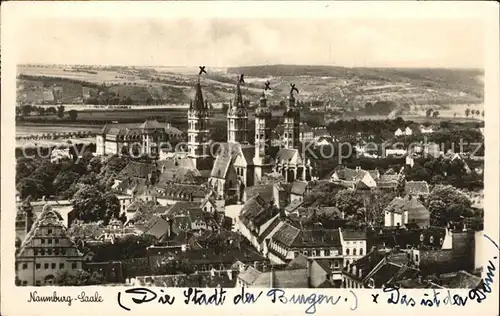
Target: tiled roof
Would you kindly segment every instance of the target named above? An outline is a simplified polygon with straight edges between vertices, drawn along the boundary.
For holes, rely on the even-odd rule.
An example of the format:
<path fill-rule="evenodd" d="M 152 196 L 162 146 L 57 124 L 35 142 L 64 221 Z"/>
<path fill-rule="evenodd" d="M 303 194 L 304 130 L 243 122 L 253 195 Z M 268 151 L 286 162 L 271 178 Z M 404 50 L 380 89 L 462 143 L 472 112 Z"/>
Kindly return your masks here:
<path fill-rule="evenodd" d="M 155 220 L 145 231 L 144 229 L 144 234 L 151 235 L 157 238 L 157 239 L 161 238 L 168 232 L 169 228 L 169 224 L 166 220 L 161 217 L 157 216 L 155 216 Z"/>
<path fill-rule="evenodd" d="M 341 230 L 342 235 L 344 240 L 365 240 L 367 239 L 367 235 L 365 231 L 346 230 Z"/>
<path fill-rule="evenodd" d="M 228 170 L 231 164 L 240 152 L 240 145 L 236 143 L 224 143 L 220 145 L 219 151 L 214 163 L 210 176 L 217 178 L 225 179 Z"/>
<path fill-rule="evenodd" d="M 168 158 L 164 160 L 160 160 L 156 162 L 158 169 L 160 169 L 164 168 L 168 170 L 169 169 L 188 168 L 191 169 L 196 169 L 192 159 L 187 157 L 173 156 L 175 157 Z"/>
<path fill-rule="evenodd" d="M 299 248 L 304 247 L 309 247 L 334 246 L 341 247 L 341 243 L 339 231 L 338 229 L 315 229 L 311 230 L 302 230 L 290 247 L 295 247 Z"/>
<path fill-rule="evenodd" d="M 211 190 L 205 186 L 185 184 L 175 183 L 170 183 L 166 184 L 159 185 L 159 193 L 157 197 L 160 199 L 163 198 L 177 200 L 175 199 L 184 200 L 189 200 L 192 198 L 199 198 L 203 199 L 209 194 Z"/>
<path fill-rule="evenodd" d="M 470 289 L 475 288 L 482 283 L 482 279 L 479 277 L 471 274 L 465 271 L 459 271 L 456 275 L 448 279 L 442 278 L 442 285 L 446 288 L 451 288 Z"/>
<path fill-rule="evenodd" d="M 256 185 L 248 187 L 245 190 L 247 197 L 247 199 L 254 197 L 258 194 L 264 201 L 269 203 L 274 201 L 274 184 L 263 184 L 261 185 Z"/>
<path fill-rule="evenodd" d="M 356 276 L 358 276 L 357 271 L 360 269 L 362 269 L 362 275 L 361 279 L 362 279 L 371 272 L 376 265 L 383 259 L 384 259 L 386 254 L 380 251 L 376 250 L 369 253 L 365 256 L 355 261 L 352 265 L 356 266 L 357 272 L 356 270 Z"/>
<path fill-rule="evenodd" d="M 405 186 L 405 190 L 406 194 L 413 195 L 426 195 L 430 193 L 429 188 L 429 187 L 426 181 L 406 181 Z"/>
<path fill-rule="evenodd" d="M 240 222 L 244 224 L 249 230 L 254 231 L 259 227 L 268 221 L 275 216 L 278 212 L 278 210 L 267 203 L 258 195 L 247 200 L 244 205 L 239 216 Z"/>
<path fill-rule="evenodd" d="M 137 162 L 130 162 L 125 168 L 121 170 L 117 177 L 117 179 L 124 180 L 124 179 L 133 178 L 138 178 L 147 179 L 149 174 L 150 174 L 157 170 L 155 165 Z"/>
<path fill-rule="evenodd" d="M 269 235 L 276 229 L 279 229 L 280 225 L 283 225 L 284 222 L 282 220 L 279 215 L 276 215 L 272 222 L 269 225 L 257 238 L 259 243 L 263 242 L 266 238 L 271 237 L 273 237 Z"/>
<path fill-rule="evenodd" d="M 198 202 L 188 202 L 181 201 L 177 202 L 168 209 L 164 214 L 165 216 L 170 217 L 182 215 L 188 215 L 188 211 L 195 209 L 199 209 L 202 205 Z"/>
<path fill-rule="evenodd" d="M 280 229 L 276 232 L 272 238 L 272 239 L 285 245 L 290 247 L 295 241 L 296 237 L 297 238 L 301 231 L 297 228 L 293 226 L 288 223 L 284 223 Z"/>
<path fill-rule="evenodd" d="M 409 220 L 411 216 L 416 219 L 424 216 L 429 216 L 429 211 L 419 202 L 417 198 L 413 197 L 412 198 L 408 197 L 403 198 L 399 197 L 396 197 L 386 206 L 385 211 L 393 212 L 401 215 L 404 211 L 408 211 Z"/>
<path fill-rule="evenodd" d="M 254 283 L 259 277 L 259 276 L 263 273 L 259 271 L 251 266 L 249 266 L 239 273 L 238 278 L 242 280 L 244 282 L 250 285 L 253 285 Z"/>
<path fill-rule="evenodd" d="M 263 287 L 268 288 L 272 285 L 273 288 L 307 288 L 308 286 L 307 269 L 295 269 L 293 270 L 279 270 L 275 271 L 273 270 L 262 274 L 257 278 L 252 286 L 255 287 Z"/>
<path fill-rule="evenodd" d="M 139 128 L 144 129 L 164 129 L 164 126 L 161 124 L 156 120 L 147 120 L 139 126 Z"/>
<path fill-rule="evenodd" d="M 302 269 L 307 268 L 308 264 L 308 258 L 304 255 L 301 253 L 293 259 L 287 266 L 286 269 Z"/>
<path fill-rule="evenodd" d="M 381 266 L 374 274 L 372 274 L 371 278 L 373 278 L 375 285 L 376 288 L 381 288 L 384 284 L 392 279 L 394 275 L 398 273 L 398 272 L 401 268 L 401 266 L 390 262 L 387 262 Z"/>
<path fill-rule="evenodd" d="M 211 249 L 201 249 L 193 250 L 193 249 L 175 253 L 176 260 L 188 259 L 190 264 L 203 264 L 234 263 L 238 261 L 245 263 L 252 263 L 256 261 L 266 261 L 266 258 L 251 248 L 247 248 L 240 250 L 236 248 L 230 248 L 218 253 Z"/>
<path fill-rule="evenodd" d="M 297 149 L 295 149 L 281 148 L 276 155 L 275 159 L 277 163 L 284 164 L 284 163 L 295 164 L 299 163 L 300 158 Z"/>
<path fill-rule="evenodd" d="M 189 287 L 206 288 L 214 288 L 218 287 L 227 288 L 232 288 L 236 286 L 236 273 L 232 271 L 227 272 L 218 271 L 214 272 L 198 272 L 194 274 L 187 275 L 183 274 L 159 276 L 140 276 L 136 278 L 137 281 L 140 286 L 153 285 L 159 287 L 181 287 L 185 288 Z"/>

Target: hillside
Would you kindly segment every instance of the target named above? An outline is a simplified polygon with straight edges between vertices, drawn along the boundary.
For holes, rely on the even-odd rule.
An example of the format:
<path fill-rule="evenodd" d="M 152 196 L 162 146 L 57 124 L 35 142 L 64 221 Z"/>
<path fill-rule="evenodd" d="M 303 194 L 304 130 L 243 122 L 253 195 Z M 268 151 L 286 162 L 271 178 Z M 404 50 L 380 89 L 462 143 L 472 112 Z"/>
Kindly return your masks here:
<path fill-rule="evenodd" d="M 401 106 L 406 104 L 411 106 L 430 105 L 439 106 L 451 104 L 483 104 L 484 86 L 482 80 L 483 74 L 480 70 L 436 69 L 363 68 L 351 68 L 324 66 L 273 65 L 230 68 L 225 72 L 219 70 L 212 72 L 208 68 L 208 74 L 201 77 L 205 98 L 212 103 L 227 102 L 232 96 L 238 74 L 245 73 L 245 83 L 242 88 L 246 98 L 255 105 L 267 79 L 271 82 L 272 90 L 267 92 L 270 102 L 277 103 L 287 97 L 290 89 L 290 83 L 295 83 L 300 92 L 298 99 L 304 101 L 319 100 L 328 101 L 330 106 L 353 109 L 365 107 L 366 102 L 391 101 Z M 193 97 L 194 91 L 193 87 L 197 79 L 197 71 L 189 72 L 167 68 L 105 67 L 38 66 L 24 65 L 18 67 L 18 104 L 24 104 L 61 102 L 67 104 L 81 103 L 94 104 L 186 104 Z"/>

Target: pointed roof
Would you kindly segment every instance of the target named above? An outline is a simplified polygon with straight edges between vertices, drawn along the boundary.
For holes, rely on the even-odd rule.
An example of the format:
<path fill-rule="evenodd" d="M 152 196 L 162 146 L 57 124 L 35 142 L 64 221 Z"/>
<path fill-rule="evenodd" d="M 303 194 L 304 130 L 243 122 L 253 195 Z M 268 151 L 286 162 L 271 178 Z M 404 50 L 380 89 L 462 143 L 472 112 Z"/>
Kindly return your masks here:
<path fill-rule="evenodd" d="M 240 83 L 238 79 L 235 90 L 234 98 L 232 102 L 232 106 L 238 108 L 244 108 L 243 98 L 242 95 L 240 85 Z"/>
<path fill-rule="evenodd" d="M 62 230 L 62 235 L 56 236 L 61 239 L 68 239 L 70 244 L 70 252 L 65 255 L 68 255 L 80 257 L 82 256 L 81 252 L 77 249 L 75 243 L 68 237 L 66 227 L 63 223 L 63 219 L 59 212 L 53 209 L 50 205 L 46 204 L 43 208 L 42 212 L 35 221 L 31 229 L 27 235 L 22 243 L 18 253 L 17 252 L 16 257 L 31 256 L 29 248 L 35 245 L 33 239 L 42 234 L 44 232 L 39 228 L 44 227 L 60 227 Z"/>
<path fill-rule="evenodd" d="M 201 86 L 200 79 L 199 76 L 196 84 L 195 87 L 195 94 L 194 98 L 191 103 L 191 107 L 189 108 L 200 111 L 202 110 L 206 110 L 206 105 L 204 101 Z"/>

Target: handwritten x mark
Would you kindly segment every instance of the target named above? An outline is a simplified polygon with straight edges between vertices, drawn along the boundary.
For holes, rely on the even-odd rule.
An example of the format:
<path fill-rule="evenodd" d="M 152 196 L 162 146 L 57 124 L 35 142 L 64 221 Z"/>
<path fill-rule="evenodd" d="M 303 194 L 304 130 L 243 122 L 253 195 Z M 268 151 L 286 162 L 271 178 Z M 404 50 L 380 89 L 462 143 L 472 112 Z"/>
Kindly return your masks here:
<path fill-rule="evenodd" d="M 295 92 L 299 93 L 299 91 L 295 86 L 295 84 L 290 84 L 291 88 L 291 91 L 289 92 L 297 91 Z"/>
<path fill-rule="evenodd" d="M 268 81 L 266 82 L 265 83 L 265 91 L 270 90 L 272 90 L 270 86 L 270 82 Z"/>
<path fill-rule="evenodd" d="M 377 301 L 379 294 L 371 294 L 373 299 L 374 304 L 375 303 L 379 303 Z"/>
<path fill-rule="evenodd" d="M 204 72 L 206 74 L 205 66 L 199 66 L 200 72 L 199 70 L 199 75 L 203 74 Z"/>

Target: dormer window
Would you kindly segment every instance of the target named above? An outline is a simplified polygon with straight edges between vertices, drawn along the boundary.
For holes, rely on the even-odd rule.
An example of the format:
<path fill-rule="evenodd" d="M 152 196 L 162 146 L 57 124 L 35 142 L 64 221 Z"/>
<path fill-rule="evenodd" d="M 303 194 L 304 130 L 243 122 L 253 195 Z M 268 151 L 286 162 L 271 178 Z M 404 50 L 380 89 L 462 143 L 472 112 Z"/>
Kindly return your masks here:
<path fill-rule="evenodd" d="M 434 237 L 432 236 L 431 235 L 429 239 L 430 243 L 433 243 L 434 241 Z"/>
<path fill-rule="evenodd" d="M 420 236 L 420 241 L 423 242 L 424 240 L 424 236 L 422 233 Z"/>
<path fill-rule="evenodd" d="M 443 238 L 440 238 L 440 245 L 442 245 L 444 241 Z"/>

